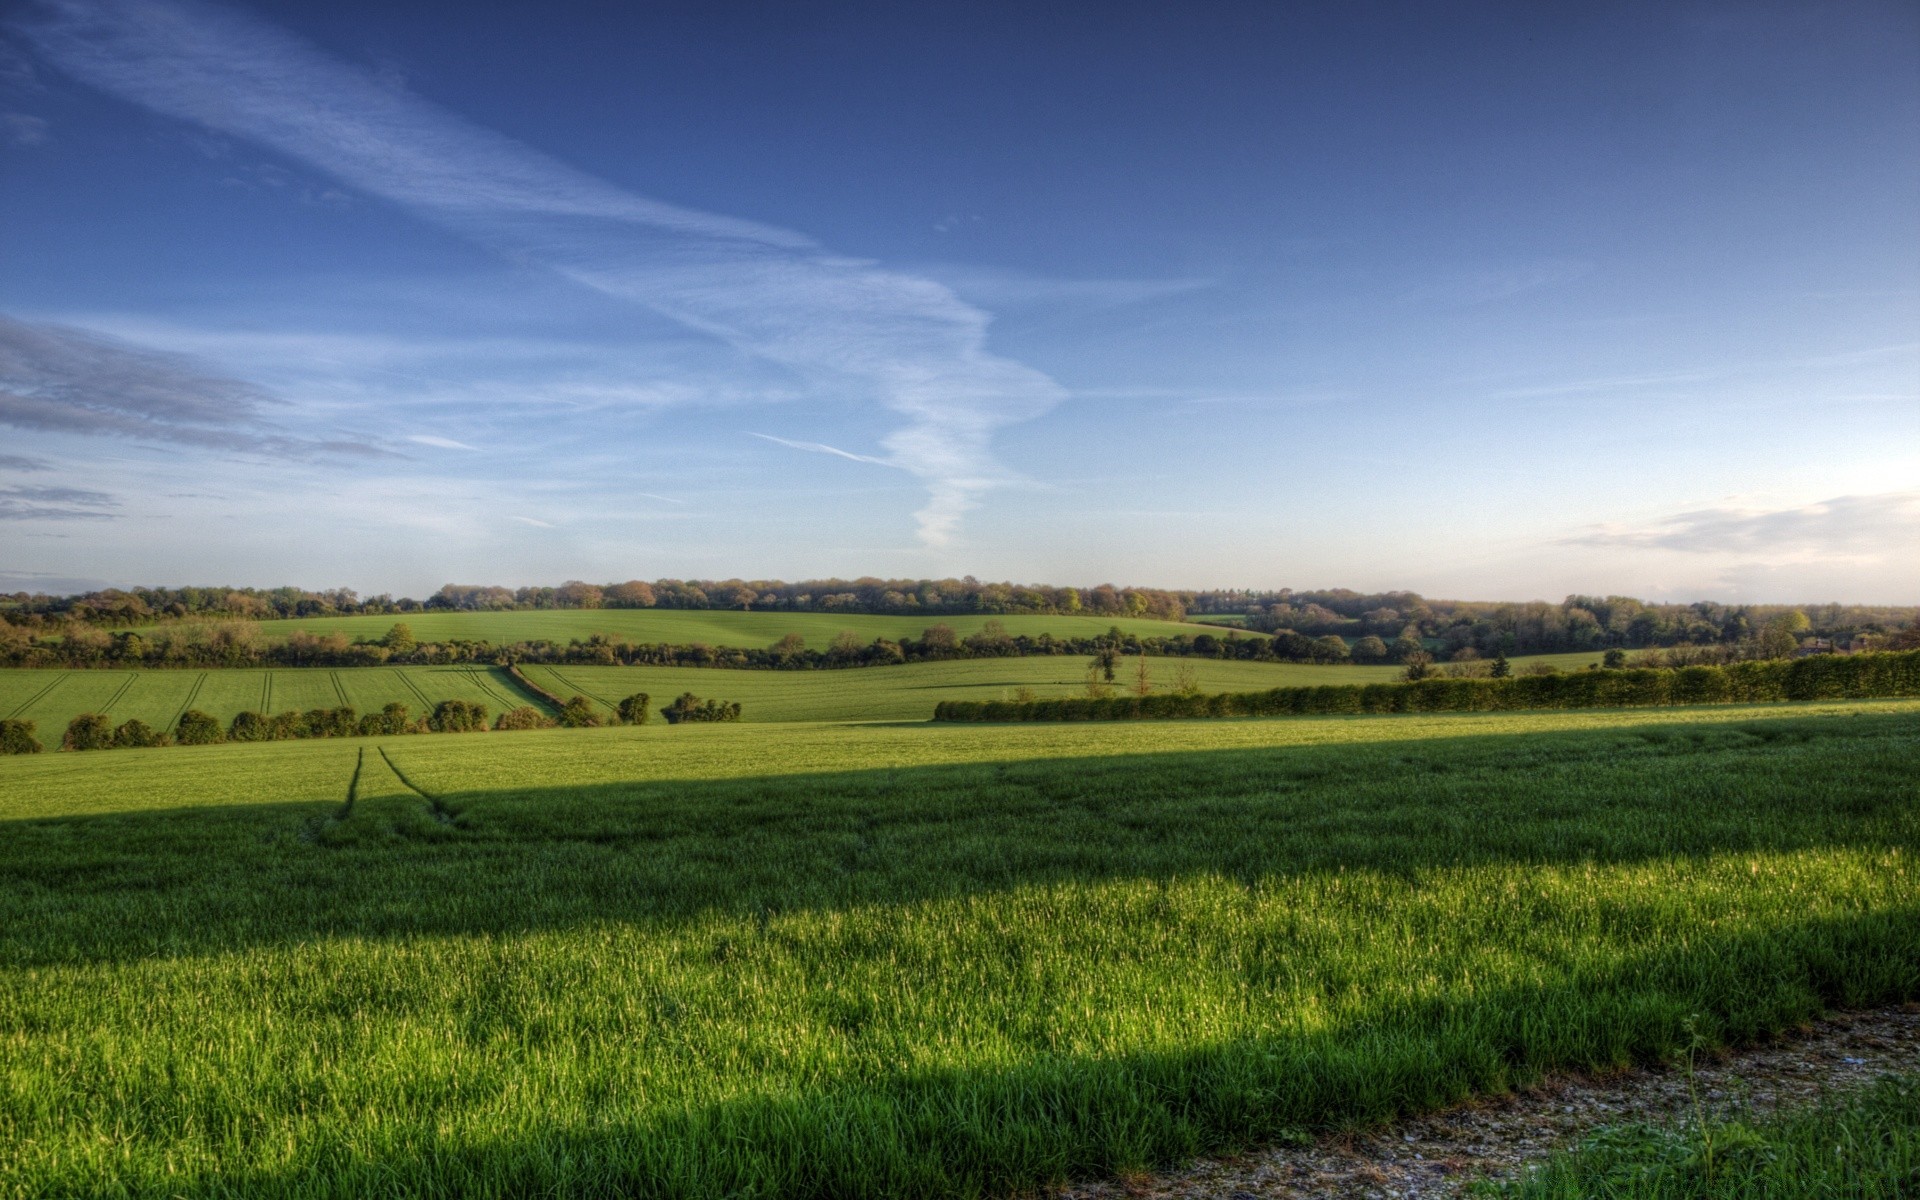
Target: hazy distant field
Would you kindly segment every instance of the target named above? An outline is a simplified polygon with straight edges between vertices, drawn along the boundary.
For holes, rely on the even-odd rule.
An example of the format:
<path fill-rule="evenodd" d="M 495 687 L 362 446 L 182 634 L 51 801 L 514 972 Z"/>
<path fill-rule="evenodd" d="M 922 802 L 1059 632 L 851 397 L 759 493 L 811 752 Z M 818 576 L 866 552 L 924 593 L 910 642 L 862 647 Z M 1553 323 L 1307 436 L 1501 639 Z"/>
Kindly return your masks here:
<path fill-rule="evenodd" d="M 1673 1052 L 1694 1022 L 1711 1037 L 1747 1038 L 1803 1020 L 1824 1005 L 1919 999 L 1920 702 L 1882 702 L 1664 711 L 1157 723 L 1120 726 L 684 726 L 197 747 L 0 758 L 0 1161 L 0 1196 L 720 1195 L 842 1197 L 987 1195 L 1379 1118 L 1513 1085 L 1550 1066 L 1603 1069 Z"/>
<path fill-rule="evenodd" d="M 826 649 L 840 631 L 850 631 L 864 644 L 880 636 L 894 640 L 919 637 L 931 625 L 946 624 L 963 637 L 981 630 L 990 621 L 998 619 L 1011 635 L 1050 633 L 1057 637 L 1096 636 L 1115 626 L 1139 636 L 1193 635 L 1210 631 L 1190 624 L 1092 616 L 887 616 L 705 610 L 596 609 L 465 613 L 435 612 L 388 616 L 364 616 L 263 621 L 258 624 L 269 639 L 283 639 L 296 629 L 317 633 L 343 632 L 357 640 L 378 640 L 397 620 L 407 623 L 420 641 L 471 639 L 503 644 L 536 640 L 563 642 L 602 633 L 632 642 L 764 647 L 791 633 L 799 633 L 811 648 Z"/>
<path fill-rule="evenodd" d="M 246 708 L 267 712 L 348 705 L 365 714 L 397 699 L 419 716 L 444 698 L 480 702 L 496 714 L 511 706 L 538 702 L 501 669 L 483 664 L 439 667 L 188 670 L 0 670 L 0 716 L 36 720 L 43 741 L 56 741 L 67 720 L 84 711 L 106 712 L 116 723 L 135 717 L 157 728 L 170 728 L 182 710 L 194 707 L 227 721 Z M 745 721 L 846 720 L 926 720 L 944 699 L 1003 699 L 1023 685 L 1044 697 L 1084 693 L 1086 656 L 969 660 L 841 670 L 785 671 L 626 667 L 526 667 L 529 679 L 564 697 L 582 693 L 610 708 L 626 695 L 647 691 L 658 705 L 685 691 L 743 703 Z M 1184 664 L 1204 691 L 1235 691 L 1316 684 L 1384 681 L 1396 677 L 1399 668 L 1148 658 L 1151 681 L 1159 691 L 1172 688 Z M 1591 656 L 1561 655 L 1515 660 L 1517 668 L 1539 660 L 1577 668 Z M 1131 684 L 1134 663 L 1121 662 L 1116 687 Z"/>

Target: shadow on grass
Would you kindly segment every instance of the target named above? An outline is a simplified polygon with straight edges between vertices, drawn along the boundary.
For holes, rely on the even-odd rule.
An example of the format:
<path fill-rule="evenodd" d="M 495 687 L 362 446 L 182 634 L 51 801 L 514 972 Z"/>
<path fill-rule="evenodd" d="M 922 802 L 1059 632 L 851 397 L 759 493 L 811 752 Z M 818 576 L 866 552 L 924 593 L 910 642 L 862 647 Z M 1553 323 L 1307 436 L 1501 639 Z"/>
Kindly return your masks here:
<path fill-rule="evenodd" d="M 386 748 L 409 785 L 380 800 L 368 780 L 349 818 L 331 820 L 342 802 L 195 808 L 0 822 L 0 966 L 137 959 L 324 938 L 509 933 L 607 921 L 669 924 L 705 913 L 757 914 L 904 904 L 1050 884 L 1214 876 L 1245 883 L 1346 869 L 1409 878 L 1428 869 L 1492 863 L 1607 863 L 1831 846 L 1920 847 L 1920 723 L 1905 714 L 1727 724 L 1653 725 L 1596 732 L 1483 736 L 1394 743 L 1038 760 L 734 779 L 505 790 L 453 790 L 409 760 L 405 741 Z"/>
<path fill-rule="evenodd" d="M 1880 1003 L 1916 995 L 1920 920 L 1912 911 L 1809 921 L 1760 934 L 1709 933 L 1679 949 L 1627 957 L 1609 969 L 1550 984 L 1487 989 L 1463 998 L 1373 1004 L 1353 1019 L 1310 1032 L 1117 1056 L 1038 1055 L 1014 1068 L 890 1073 L 876 1079 L 815 1078 L 792 1093 L 659 1112 L 643 1119 L 530 1128 L 478 1142 L 440 1133 L 424 1113 L 413 1140 L 372 1150 L 322 1139 L 303 1145 L 297 1165 L 272 1172 L 212 1172 L 197 1178 L 167 1177 L 168 1195 L 339 1196 L 381 1195 L 866 1198 L 1007 1196 L 1050 1183 L 1101 1176 L 1371 1124 L 1523 1085 L 1549 1069 L 1602 1070 L 1672 1059 L 1697 1031 L 1715 1043 L 1755 1041 L 1837 1005 Z"/>

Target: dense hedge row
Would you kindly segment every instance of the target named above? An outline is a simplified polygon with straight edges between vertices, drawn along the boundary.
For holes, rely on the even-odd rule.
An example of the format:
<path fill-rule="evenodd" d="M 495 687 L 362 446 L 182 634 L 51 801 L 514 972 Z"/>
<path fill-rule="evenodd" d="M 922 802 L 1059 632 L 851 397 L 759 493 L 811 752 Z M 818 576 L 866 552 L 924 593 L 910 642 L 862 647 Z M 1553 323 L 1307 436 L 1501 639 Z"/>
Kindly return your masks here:
<path fill-rule="evenodd" d="M 1920 651 L 1746 662 L 1674 669 L 1590 670 L 1564 674 L 1492 679 L 1433 678 L 1416 682 L 1281 688 L 1261 692 L 1188 695 L 1173 694 L 1029 701 L 944 701 L 936 707 L 934 720 L 989 722 L 1147 719 L 1210 717 L 1598 708 L 1909 696 L 1920 695 Z"/>

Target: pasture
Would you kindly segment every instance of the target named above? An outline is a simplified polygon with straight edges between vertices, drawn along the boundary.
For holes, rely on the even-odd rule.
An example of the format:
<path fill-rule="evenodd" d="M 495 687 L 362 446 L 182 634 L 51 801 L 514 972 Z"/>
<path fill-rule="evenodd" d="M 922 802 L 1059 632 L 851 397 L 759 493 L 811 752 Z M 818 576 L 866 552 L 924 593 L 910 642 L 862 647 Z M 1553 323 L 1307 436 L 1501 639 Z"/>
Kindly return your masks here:
<path fill-rule="evenodd" d="M 801 635 L 810 648 L 825 649 L 842 631 L 851 632 L 863 645 L 877 638 L 917 640 L 928 627 L 944 623 L 962 637 L 982 631 L 990 621 L 999 621 L 1010 635 L 1049 633 L 1058 638 L 1099 636 L 1115 626 L 1144 638 L 1224 632 L 1176 622 L 1117 617 L 1034 615 L 947 615 L 907 616 L 719 610 L 595 609 L 486 612 L 436 611 L 397 615 L 300 618 L 256 622 L 266 640 L 279 642 L 297 630 L 318 634 L 344 633 L 353 641 L 377 641 L 397 622 L 406 622 L 420 641 L 482 640 L 501 645 L 540 640 L 562 643 L 599 634 L 630 642 L 752 647 L 768 646 L 790 633 Z M 1242 631 L 1243 638 L 1266 636 Z"/>
<path fill-rule="evenodd" d="M 136 717 L 157 728 L 171 728 L 181 711 L 195 707 L 226 722 L 243 709 L 270 712 L 348 705 L 365 714 L 397 700 L 419 715 L 446 698 L 479 702 L 496 714 L 512 706 L 539 703 L 503 670 L 484 663 L 428 667 L 123 670 L 0 669 L 0 716 L 35 720 L 43 741 L 56 740 L 68 720 L 82 712 L 105 712 L 115 723 Z M 928 720 L 940 699 L 1001 700 L 1023 686 L 1044 697 L 1084 694 L 1086 657 L 1060 656 L 966 660 L 838 670 L 785 671 L 632 667 L 525 666 L 527 677 L 564 698 L 583 693 L 609 711 L 623 696 L 646 691 L 660 704 L 684 691 L 743 702 L 748 722 L 832 720 Z M 1223 661 L 1189 658 L 1149 658 L 1151 681 L 1159 691 L 1171 688 L 1182 666 L 1190 667 L 1203 691 L 1238 691 L 1313 684 L 1387 681 L 1397 676 L 1398 668 Z M 1118 665 L 1116 687 L 1130 684 L 1134 665 L 1130 659 Z M 1534 659 L 1516 659 L 1517 669 Z"/>
<path fill-rule="evenodd" d="M 0 759 L 0 1197 L 57 1194 L 288 1196 L 606 1194 L 670 1196 L 977 1196 L 1366 1122 L 1522 1082 L 1548 1067 L 1605 1068 L 1673 1053 L 1696 1027 L 1714 1039 L 1753 1039 L 1833 1005 L 1920 999 L 1920 701 L 1683 710 L 1157 723 L 1149 726 L 722 725 L 178 748 Z"/>

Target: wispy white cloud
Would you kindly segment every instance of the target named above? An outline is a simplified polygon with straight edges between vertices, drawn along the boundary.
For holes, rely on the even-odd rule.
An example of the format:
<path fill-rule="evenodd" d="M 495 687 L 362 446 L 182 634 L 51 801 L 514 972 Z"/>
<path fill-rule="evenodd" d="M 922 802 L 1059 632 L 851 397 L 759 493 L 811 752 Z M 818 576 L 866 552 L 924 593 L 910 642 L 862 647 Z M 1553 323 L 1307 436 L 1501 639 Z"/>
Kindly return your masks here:
<path fill-rule="evenodd" d="M 14 24 L 17 32 L 49 61 L 81 80 L 162 113 L 274 149 L 523 262 L 541 264 L 587 287 L 640 304 L 823 386 L 882 404 L 906 422 L 883 440 L 890 462 L 921 479 L 929 497 L 916 515 L 924 543 L 945 544 L 983 492 L 1016 480 L 990 451 L 995 432 L 1044 412 L 1065 397 L 1050 377 L 986 350 L 987 315 L 938 282 L 831 253 L 796 232 L 642 198 L 451 115 L 374 75 L 348 66 L 259 21 L 189 0 L 46 0 Z"/>
<path fill-rule="evenodd" d="M 478 451 L 477 447 L 452 439 L 436 435 L 417 434 L 408 436 L 407 440 L 419 444 L 438 448 L 465 451 Z"/>
<path fill-rule="evenodd" d="M 890 466 L 896 465 L 891 459 L 859 454 L 840 449 L 823 443 L 792 440 L 772 435 L 754 432 L 748 435 L 797 450 L 834 456 L 858 462 Z"/>
<path fill-rule="evenodd" d="M 556 528 L 553 523 L 525 516 L 515 515 L 509 518 L 510 520 L 530 526 L 540 528 Z"/>
<path fill-rule="evenodd" d="M 1657 549 L 1693 554 L 1734 555 L 1764 563 L 1881 561 L 1911 553 L 1920 543 L 1920 490 L 1843 496 L 1807 505 L 1770 510 L 1730 506 L 1681 512 L 1642 525 L 1603 525 L 1562 540 L 1568 545 Z"/>

